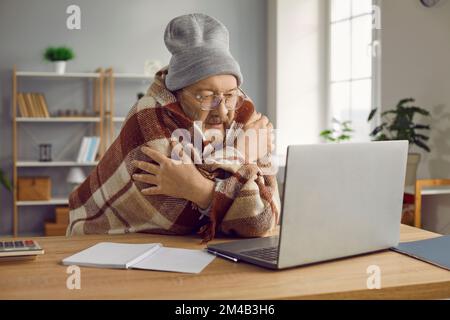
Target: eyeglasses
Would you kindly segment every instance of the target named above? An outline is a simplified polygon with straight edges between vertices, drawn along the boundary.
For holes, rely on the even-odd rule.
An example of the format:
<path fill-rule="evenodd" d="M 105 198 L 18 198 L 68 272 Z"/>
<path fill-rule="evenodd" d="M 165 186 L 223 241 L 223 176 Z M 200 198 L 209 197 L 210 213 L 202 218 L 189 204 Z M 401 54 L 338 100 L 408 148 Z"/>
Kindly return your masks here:
<path fill-rule="evenodd" d="M 184 89 L 183 91 L 193 98 L 197 100 L 202 110 L 207 111 L 215 110 L 222 102 L 224 99 L 225 105 L 228 110 L 235 110 L 241 107 L 247 96 L 241 88 L 236 89 L 237 92 L 230 93 L 217 95 L 218 94 L 213 94 L 205 96 L 198 94 L 194 94 Z"/>

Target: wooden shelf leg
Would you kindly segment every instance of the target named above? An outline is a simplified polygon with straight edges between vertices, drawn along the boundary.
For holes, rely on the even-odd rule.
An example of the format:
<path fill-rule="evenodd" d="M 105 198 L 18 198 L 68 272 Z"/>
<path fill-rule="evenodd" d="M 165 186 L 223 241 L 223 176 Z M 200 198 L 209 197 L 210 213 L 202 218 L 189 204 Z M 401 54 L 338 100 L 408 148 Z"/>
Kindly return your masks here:
<path fill-rule="evenodd" d="M 13 121 L 12 125 L 13 129 L 12 135 L 13 141 L 12 140 L 13 146 L 13 206 L 13 233 L 14 237 L 18 237 L 18 228 L 19 222 L 17 202 L 17 147 L 18 149 L 17 142 L 17 124 L 16 120 L 17 114 L 17 73 L 16 75 L 17 70 L 15 65 L 13 66 L 12 83 L 12 117 Z"/>
<path fill-rule="evenodd" d="M 416 181 L 415 192 L 415 209 L 414 222 L 414 226 L 417 228 L 421 228 L 421 204 L 422 200 L 421 191 L 422 187 L 420 181 Z"/>

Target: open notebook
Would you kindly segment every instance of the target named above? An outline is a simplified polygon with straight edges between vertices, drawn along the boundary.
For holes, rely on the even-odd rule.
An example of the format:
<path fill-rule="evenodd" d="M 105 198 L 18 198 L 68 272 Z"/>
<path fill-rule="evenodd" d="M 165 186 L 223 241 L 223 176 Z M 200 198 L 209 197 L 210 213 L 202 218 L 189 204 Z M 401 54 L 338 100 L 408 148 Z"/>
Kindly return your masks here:
<path fill-rule="evenodd" d="M 130 244 L 102 242 L 62 260 L 63 265 L 71 265 L 106 268 L 140 269 L 166 271 L 190 273 L 199 273 L 216 257 L 202 250 L 196 250 L 175 248 L 163 247 L 161 243 L 141 244 Z"/>

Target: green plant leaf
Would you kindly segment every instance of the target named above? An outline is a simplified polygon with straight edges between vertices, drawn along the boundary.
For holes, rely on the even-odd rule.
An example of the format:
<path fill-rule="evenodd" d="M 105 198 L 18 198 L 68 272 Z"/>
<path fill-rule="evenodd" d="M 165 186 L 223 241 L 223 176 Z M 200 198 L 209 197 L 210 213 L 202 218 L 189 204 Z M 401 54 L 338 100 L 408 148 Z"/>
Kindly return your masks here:
<path fill-rule="evenodd" d="M 75 57 L 74 53 L 72 49 L 64 46 L 60 46 L 62 47 L 49 47 L 45 50 L 44 55 L 44 59 L 52 62 L 55 61 L 67 61 L 72 59 Z"/>
<path fill-rule="evenodd" d="M 332 134 L 333 132 L 330 130 L 325 130 L 321 132 L 320 135 L 321 136 L 327 136 Z"/>
<path fill-rule="evenodd" d="M 382 116 L 385 121 L 381 127 L 381 125 L 377 127 L 371 132 L 370 136 L 374 137 L 376 141 L 391 140 L 407 140 L 412 144 L 416 144 L 425 150 L 429 150 L 424 141 L 429 140 L 428 136 L 417 134 L 415 130 L 429 130 L 431 126 L 414 123 L 413 119 L 415 114 L 418 113 L 428 117 L 431 114 L 426 110 L 417 106 L 411 106 L 410 103 L 415 102 L 414 98 L 407 98 L 399 101 L 395 109 L 389 110 L 382 112 Z M 393 117 L 386 117 L 389 115 L 393 115 Z"/>
<path fill-rule="evenodd" d="M 417 113 L 428 116 L 430 115 L 430 112 L 424 109 L 419 107 L 413 106 L 414 107 L 410 107 L 409 110 L 411 110 L 412 113 Z"/>
<path fill-rule="evenodd" d="M 375 115 L 377 111 L 377 108 L 373 109 L 372 109 L 369 115 L 367 120 L 368 122 L 372 120 Z"/>
<path fill-rule="evenodd" d="M 415 137 L 425 141 L 429 141 L 429 137 L 421 134 L 415 134 Z"/>
<path fill-rule="evenodd" d="M 351 138 L 351 136 L 342 134 L 342 136 L 341 134 L 338 138 L 339 141 L 350 140 Z"/>
<path fill-rule="evenodd" d="M 382 114 L 380 115 L 384 116 L 390 114 L 399 114 L 399 111 L 395 110 L 390 110 L 386 111 L 382 112 Z"/>
<path fill-rule="evenodd" d="M 405 104 L 415 102 L 415 99 L 411 98 L 404 98 L 406 99 L 401 99 L 398 103 L 396 107 L 398 108 L 402 108 Z"/>
<path fill-rule="evenodd" d="M 411 128 L 416 129 L 425 129 L 430 130 L 430 126 L 428 125 L 413 125 L 413 127 Z"/>
<path fill-rule="evenodd" d="M 375 136 L 383 130 L 386 125 L 386 123 L 381 124 L 383 125 L 378 126 L 375 128 L 374 129 L 370 134 L 370 136 L 374 137 Z"/>
<path fill-rule="evenodd" d="M 341 122 L 337 119 L 333 117 L 332 122 L 339 125 L 339 129 L 327 129 L 320 132 L 320 136 L 326 140 L 327 141 L 334 142 L 338 142 L 345 140 L 349 140 L 353 137 L 347 133 L 354 132 L 354 131 L 351 127 L 352 122 L 348 120 L 346 121 Z"/>
<path fill-rule="evenodd" d="M 414 139 L 414 140 L 412 143 L 416 144 L 419 147 L 427 151 L 428 152 L 432 151 L 430 149 L 425 143 L 418 139 Z"/>
<path fill-rule="evenodd" d="M 377 141 L 384 141 L 391 140 L 387 135 L 383 133 L 376 137 L 375 138 L 374 140 Z"/>
<path fill-rule="evenodd" d="M 12 191 L 12 187 L 10 182 L 6 177 L 3 171 L 3 170 L 0 169 L 0 184 L 2 184 L 7 190 Z"/>

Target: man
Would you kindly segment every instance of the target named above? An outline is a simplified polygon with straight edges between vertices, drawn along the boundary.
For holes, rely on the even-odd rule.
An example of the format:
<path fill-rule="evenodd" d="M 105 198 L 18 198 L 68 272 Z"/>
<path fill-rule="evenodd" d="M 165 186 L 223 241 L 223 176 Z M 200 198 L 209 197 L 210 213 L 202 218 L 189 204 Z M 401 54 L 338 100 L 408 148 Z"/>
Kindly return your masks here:
<path fill-rule="evenodd" d="M 118 137 L 109 148 L 102 159 L 83 184 L 70 195 L 70 223 L 67 231 L 68 235 L 99 233 L 147 232 L 169 234 L 186 234 L 196 231 L 203 236 L 204 241 L 210 241 L 217 231 L 247 237 L 262 236 L 278 223 L 280 204 L 275 174 L 266 170 L 272 167 L 269 154 L 273 149 L 273 127 L 266 117 L 256 112 L 252 103 L 240 88 L 242 77 L 239 66 L 229 51 L 228 31 L 222 23 L 204 14 L 190 14 L 175 18 L 168 25 L 165 32 L 165 43 L 172 55 L 169 66 L 158 72 L 146 95 L 131 109 Z M 199 143 L 191 140 L 200 137 Z M 245 144 L 250 140 L 253 145 Z"/>

